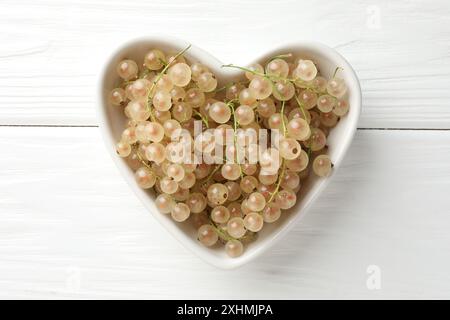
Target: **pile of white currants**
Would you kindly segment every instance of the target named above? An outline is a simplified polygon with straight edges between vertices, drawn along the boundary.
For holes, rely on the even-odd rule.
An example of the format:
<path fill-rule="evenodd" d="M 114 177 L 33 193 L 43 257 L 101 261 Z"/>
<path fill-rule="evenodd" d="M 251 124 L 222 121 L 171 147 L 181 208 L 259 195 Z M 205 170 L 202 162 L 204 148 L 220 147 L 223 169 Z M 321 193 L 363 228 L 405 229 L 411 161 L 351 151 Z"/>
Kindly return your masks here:
<path fill-rule="evenodd" d="M 170 215 L 177 222 L 189 221 L 196 227 L 198 240 L 207 247 L 223 244 L 228 255 L 233 258 L 242 255 L 246 243 L 253 241 L 266 223 L 273 223 L 279 219 L 283 211 L 295 206 L 301 185 L 309 176 L 311 171 L 323 178 L 330 174 L 333 165 L 327 153 L 327 137 L 329 132 L 349 110 L 346 94 L 346 83 L 338 77 L 339 67 L 329 80 L 321 76 L 313 62 L 290 54 L 275 56 L 262 64 L 254 64 L 246 68 L 229 64 L 222 67 L 242 69 L 245 74 L 241 80 L 219 86 L 215 75 L 203 64 L 186 60 L 184 54 L 189 47 L 179 52 L 164 52 L 153 48 L 144 57 L 142 66 L 129 59 L 119 61 L 116 71 L 121 80 L 109 95 L 111 105 L 121 108 L 126 117 L 126 125 L 116 146 L 117 154 L 124 158 L 135 172 L 136 181 L 143 189 L 153 189 L 156 194 L 156 205 L 161 213 Z M 250 133 L 264 131 L 277 134 L 264 141 L 259 135 Z M 257 155 L 256 161 L 249 161 L 249 153 Z M 207 157 L 212 161 L 202 161 Z"/>

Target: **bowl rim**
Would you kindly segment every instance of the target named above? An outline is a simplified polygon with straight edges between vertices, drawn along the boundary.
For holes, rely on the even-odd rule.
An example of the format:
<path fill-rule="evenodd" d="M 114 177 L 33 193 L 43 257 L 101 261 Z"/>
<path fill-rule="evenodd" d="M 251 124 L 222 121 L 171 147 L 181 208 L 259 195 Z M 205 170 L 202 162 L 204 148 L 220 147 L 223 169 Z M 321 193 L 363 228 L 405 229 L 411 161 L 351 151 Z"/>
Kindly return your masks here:
<path fill-rule="evenodd" d="M 270 240 L 264 245 L 257 246 L 247 253 L 237 258 L 222 258 L 206 252 L 209 250 L 191 241 L 184 241 L 189 237 L 174 223 L 155 211 L 153 200 L 138 187 L 131 175 L 127 173 L 128 166 L 116 154 L 112 146 L 116 144 L 113 138 L 111 124 L 106 109 L 107 104 L 104 100 L 104 86 L 108 69 L 113 68 L 112 63 L 119 54 L 128 49 L 139 44 L 165 43 L 169 46 L 183 48 L 191 45 L 189 55 L 196 58 L 209 67 L 213 66 L 215 70 L 223 63 L 206 51 L 191 43 L 171 36 L 150 35 L 129 40 L 113 49 L 101 67 L 97 88 L 96 111 L 99 122 L 99 127 L 104 145 L 122 176 L 153 217 L 176 239 L 186 248 L 199 257 L 210 264 L 223 269 L 231 269 L 239 267 L 253 260 L 265 252 L 289 232 L 307 213 L 313 204 L 333 178 L 348 150 L 355 134 L 362 107 L 362 97 L 360 83 L 355 71 L 347 60 L 333 48 L 316 41 L 292 41 L 280 45 L 276 45 L 265 53 L 249 62 L 250 64 L 267 56 L 272 52 L 292 50 L 293 48 L 306 50 L 319 53 L 331 61 L 337 66 L 344 67 L 351 81 L 346 83 L 349 89 L 355 97 L 356 104 L 351 106 L 353 117 L 352 125 L 349 125 L 349 130 L 345 131 L 346 138 L 342 138 L 339 156 L 334 163 L 333 174 L 325 179 L 318 185 L 309 199 L 300 212 L 296 213 L 292 220 L 282 227 L 278 228 L 274 233 L 270 235 Z M 231 77 L 243 74 L 241 70 L 227 69 L 221 69 L 220 75 L 227 74 Z"/>

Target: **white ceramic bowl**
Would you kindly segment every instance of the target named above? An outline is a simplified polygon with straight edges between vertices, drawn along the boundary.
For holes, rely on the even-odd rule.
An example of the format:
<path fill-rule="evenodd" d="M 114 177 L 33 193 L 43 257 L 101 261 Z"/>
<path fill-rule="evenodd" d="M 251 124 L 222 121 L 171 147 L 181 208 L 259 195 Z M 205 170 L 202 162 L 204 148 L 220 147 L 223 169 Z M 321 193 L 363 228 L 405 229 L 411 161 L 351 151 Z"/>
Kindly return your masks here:
<path fill-rule="evenodd" d="M 173 38 L 152 36 L 131 41 L 112 51 L 112 55 L 106 59 L 106 63 L 102 72 L 99 86 L 97 106 L 101 131 L 106 147 L 122 175 L 152 215 L 177 239 L 186 247 L 204 260 L 220 268 L 231 269 L 242 265 L 254 259 L 265 251 L 286 234 L 305 214 L 340 166 L 346 152 L 349 147 L 354 135 L 361 109 L 361 93 L 358 78 L 349 63 L 338 53 L 333 49 L 319 43 L 300 41 L 271 49 L 265 54 L 250 62 L 262 62 L 276 55 L 290 52 L 298 56 L 311 59 L 316 63 L 321 74 L 327 78 L 331 77 L 336 67 L 342 67 L 339 76 L 344 79 L 348 87 L 348 97 L 350 105 L 350 111 L 331 132 L 328 140 L 329 154 L 334 164 L 333 174 L 327 178 L 314 178 L 302 187 L 300 199 L 294 208 L 283 212 L 282 217 L 275 223 L 265 225 L 257 240 L 246 246 L 244 254 L 237 258 L 229 258 L 222 247 L 213 249 L 202 246 L 196 239 L 196 230 L 188 223 L 175 223 L 170 216 L 159 213 L 155 206 L 153 194 L 140 188 L 135 181 L 133 173 L 124 160 L 116 155 L 115 144 L 118 140 L 126 122 L 122 108 L 109 106 L 107 95 L 117 83 L 118 77 L 114 68 L 119 61 L 125 58 L 130 58 L 142 64 L 144 54 L 151 48 L 159 48 L 163 50 L 180 51 L 188 46 L 187 42 Z M 244 76 L 240 70 L 228 68 L 221 68 L 222 63 L 208 53 L 197 47 L 193 46 L 184 54 L 189 61 L 199 61 L 208 66 L 217 77 L 219 81 L 219 86 Z"/>

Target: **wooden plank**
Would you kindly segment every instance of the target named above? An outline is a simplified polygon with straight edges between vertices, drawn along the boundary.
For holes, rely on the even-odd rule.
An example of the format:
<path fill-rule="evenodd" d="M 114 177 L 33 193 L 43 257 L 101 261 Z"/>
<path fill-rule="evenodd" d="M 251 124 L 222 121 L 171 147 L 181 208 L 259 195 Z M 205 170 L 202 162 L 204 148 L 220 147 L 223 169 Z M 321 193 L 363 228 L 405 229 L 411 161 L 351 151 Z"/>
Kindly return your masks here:
<path fill-rule="evenodd" d="M 97 128 L 4 128 L 0 129 L 0 178 L 0 298 L 255 298 L 450 298 L 449 247 L 450 168 L 450 131 L 403 131 L 359 130 L 340 171 L 303 221 L 295 227 L 289 235 L 258 260 L 237 270 L 226 272 L 211 267 L 192 255 L 166 233 L 146 211 L 121 178 L 102 146 Z M 367 267 L 377 265 L 381 271 L 381 290 L 369 290 L 366 285 Z"/>
<path fill-rule="evenodd" d="M 94 108 L 99 67 L 112 48 L 131 38 L 154 33 L 176 35 L 202 47 L 227 63 L 245 64 L 255 56 L 277 44 L 303 39 L 320 41 L 338 49 L 353 65 L 361 79 L 364 99 L 364 108 L 359 127 L 368 128 L 450 128 L 450 95 L 447 87 L 450 79 L 450 20 L 448 0 L 435 0 L 432 5 L 422 1 L 378 1 L 376 5 L 368 0 L 353 2 L 349 5 L 322 0 L 309 3 L 290 1 L 245 1 L 232 0 L 213 4 L 200 0 L 149 1 L 137 0 L 132 2 L 95 0 L 91 1 L 21 0 L 4 0 L 0 14 L 1 41 L 0 54 L 0 124 L 97 125 Z"/>

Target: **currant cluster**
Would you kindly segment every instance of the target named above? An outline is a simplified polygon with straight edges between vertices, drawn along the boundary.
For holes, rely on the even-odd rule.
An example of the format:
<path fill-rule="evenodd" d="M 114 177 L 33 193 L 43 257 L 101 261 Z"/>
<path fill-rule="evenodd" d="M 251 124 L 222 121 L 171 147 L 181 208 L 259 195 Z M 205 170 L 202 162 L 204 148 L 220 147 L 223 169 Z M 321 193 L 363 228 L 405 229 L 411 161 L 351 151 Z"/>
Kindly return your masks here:
<path fill-rule="evenodd" d="M 128 121 L 116 146 L 117 155 L 124 157 L 134 171 L 137 183 L 144 189 L 153 189 L 156 194 L 156 206 L 162 214 L 170 214 L 175 222 L 191 221 L 197 230 L 198 240 L 204 245 L 210 247 L 220 243 L 224 244 L 226 253 L 231 257 L 238 257 L 243 253 L 244 245 L 253 240 L 266 223 L 273 223 L 279 219 L 283 211 L 295 206 L 301 185 L 310 175 L 311 171 L 321 177 L 329 176 L 333 165 L 327 153 L 327 137 L 329 132 L 349 110 L 346 94 L 347 88 L 343 80 L 337 76 L 338 68 L 330 80 L 321 76 L 313 62 L 290 54 L 273 57 L 263 65 L 254 64 L 246 68 L 229 64 L 222 67 L 242 69 L 245 75 L 241 80 L 219 87 L 215 75 L 203 64 L 186 60 L 184 54 L 189 47 L 180 52 L 165 52 L 153 48 L 144 57 L 141 65 L 130 59 L 121 60 L 116 67 L 120 82 L 110 94 L 110 103 L 122 109 Z M 240 145 L 251 137 L 249 130 L 258 130 L 279 131 L 276 147 L 272 144 L 259 149 L 257 162 L 241 161 L 243 157 L 239 155 Z M 197 150 L 218 162 L 178 161 L 179 145 L 188 150 L 190 160 L 195 159 Z M 231 131 L 233 144 L 229 145 L 217 138 Z M 244 153 L 257 148 L 258 137 L 247 145 Z M 201 121 L 201 134 L 195 134 L 195 122 Z M 228 157 L 219 156 L 218 149 L 222 149 Z M 216 131 L 215 135 L 205 134 L 212 129 Z M 183 135 L 173 136 L 178 132 L 188 132 Z"/>

